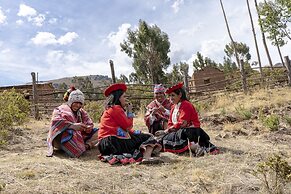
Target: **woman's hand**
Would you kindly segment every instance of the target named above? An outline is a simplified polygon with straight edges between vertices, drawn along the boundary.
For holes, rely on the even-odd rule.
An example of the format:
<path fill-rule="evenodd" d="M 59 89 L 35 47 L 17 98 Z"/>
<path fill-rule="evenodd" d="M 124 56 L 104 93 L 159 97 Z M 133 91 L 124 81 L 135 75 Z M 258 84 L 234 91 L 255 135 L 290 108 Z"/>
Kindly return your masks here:
<path fill-rule="evenodd" d="M 132 109 L 133 107 L 131 103 L 129 102 L 128 101 L 126 108 L 127 113 L 132 113 Z"/>
<path fill-rule="evenodd" d="M 88 125 L 88 126 L 82 123 L 75 123 L 71 125 L 70 128 L 77 131 L 86 131 L 84 132 L 89 133 L 91 130 L 91 126 Z"/>

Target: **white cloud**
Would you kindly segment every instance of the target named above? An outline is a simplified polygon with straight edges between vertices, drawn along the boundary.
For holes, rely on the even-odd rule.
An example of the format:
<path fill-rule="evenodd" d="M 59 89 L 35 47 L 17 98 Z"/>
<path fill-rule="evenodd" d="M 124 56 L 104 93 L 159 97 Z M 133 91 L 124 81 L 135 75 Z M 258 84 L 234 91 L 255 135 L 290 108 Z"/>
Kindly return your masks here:
<path fill-rule="evenodd" d="M 32 22 L 33 25 L 40 27 L 42 26 L 45 20 L 45 15 L 43 14 L 38 14 L 38 12 L 33 8 L 24 4 L 20 4 L 19 9 L 18 16 L 27 18 L 27 21 Z"/>
<path fill-rule="evenodd" d="M 175 0 L 175 1 L 171 7 L 173 8 L 174 12 L 174 13 L 178 13 L 181 5 L 184 4 L 184 0 Z"/>
<path fill-rule="evenodd" d="M 51 24 L 56 24 L 57 22 L 57 18 L 52 18 L 50 19 L 49 19 L 48 23 Z"/>
<path fill-rule="evenodd" d="M 32 18 L 33 24 L 40 27 L 41 26 L 42 26 L 45 20 L 45 16 L 46 15 L 41 14 L 37 15 L 37 16 Z"/>
<path fill-rule="evenodd" d="M 6 54 L 10 52 L 11 50 L 7 48 L 8 49 L 1 50 L 2 55 L 3 54 Z"/>
<path fill-rule="evenodd" d="M 37 15 L 37 11 L 33 8 L 24 4 L 20 4 L 19 9 L 19 11 L 17 15 L 19 16 L 26 17 L 33 16 Z"/>
<path fill-rule="evenodd" d="M 200 21 L 199 23 L 196 24 L 190 28 L 186 29 L 182 29 L 178 31 L 179 34 L 185 36 L 183 35 L 190 36 L 194 36 L 196 32 L 200 31 L 202 29 L 203 25 Z"/>
<path fill-rule="evenodd" d="M 48 45 L 52 45 L 56 44 L 65 45 L 71 43 L 74 39 L 78 37 L 78 34 L 74 32 L 69 32 L 62 36 L 58 39 L 55 38 L 57 37 L 53 34 L 48 32 L 38 32 L 36 36 L 30 40 L 36 45 L 44 46 Z"/>
<path fill-rule="evenodd" d="M 0 9 L 0 24 L 2 24 L 6 23 L 6 18 L 7 18 L 4 13 L 1 9 L 1 6 Z"/>
<path fill-rule="evenodd" d="M 217 62 L 222 62 L 222 60 L 221 56 L 225 55 L 224 54 L 224 49 L 226 40 L 206 40 L 208 41 L 203 41 L 201 44 L 201 53 L 204 57 L 208 57 Z"/>
<path fill-rule="evenodd" d="M 74 32 L 70 32 L 66 33 L 63 37 L 62 35 L 58 40 L 58 43 L 62 45 L 65 45 L 71 43 L 74 39 L 78 38 L 78 34 Z"/>
<path fill-rule="evenodd" d="M 35 37 L 31 39 L 34 44 L 36 45 L 47 46 L 45 45 L 57 44 L 57 41 L 55 35 L 51 33 L 47 32 L 38 32 L 36 36 Z"/>
<path fill-rule="evenodd" d="M 115 51 L 114 52 L 110 57 L 114 62 L 115 66 L 116 75 L 124 74 L 127 75 L 133 71 L 133 69 L 131 65 L 132 61 L 124 52 L 121 52 L 121 50 L 120 43 L 121 43 L 126 39 L 127 35 L 127 30 L 132 26 L 126 22 L 119 27 L 117 32 L 111 32 L 107 37 L 109 46 L 112 47 L 114 47 Z"/>
<path fill-rule="evenodd" d="M 79 59 L 79 55 L 73 52 L 69 51 L 70 52 L 65 52 L 61 50 L 52 50 L 54 51 L 49 51 L 46 57 L 46 59 L 47 63 L 55 66 L 58 67 L 61 65 L 68 65 L 76 63 Z"/>
<path fill-rule="evenodd" d="M 122 43 L 125 38 L 126 40 L 127 35 L 127 31 L 131 26 L 130 24 L 126 23 L 122 24 L 118 29 L 118 32 L 111 32 L 107 37 L 107 38 L 109 41 L 109 46 L 111 46 L 115 47 L 115 48 L 120 50 L 120 43 Z"/>
<path fill-rule="evenodd" d="M 23 20 L 17 20 L 16 23 L 18 25 L 22 25 L 24 23 Z"/>

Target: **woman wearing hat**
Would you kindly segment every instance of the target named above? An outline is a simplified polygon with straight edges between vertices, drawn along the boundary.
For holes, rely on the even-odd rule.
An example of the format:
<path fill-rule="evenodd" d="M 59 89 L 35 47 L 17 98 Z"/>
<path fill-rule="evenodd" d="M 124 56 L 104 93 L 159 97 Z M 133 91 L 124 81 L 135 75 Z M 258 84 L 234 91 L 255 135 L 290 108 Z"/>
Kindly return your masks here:
<path fill-rule="evenodd" d="M 102 157 L 100 158 L 104 161 L 107 161 L 111 164 L 120 163 L 124 164 L 131 163 L 142 160 L 142 158 L 144 163 L 148 161 L 155 160 L 151 156 L 153 152 L 159 152 L 162 146 L 156 142 L 152 135 L 148 134 L 141 133 L 140 131 L 132 129 L 133 125 L 133 118 L 132 105 L 126 102 L 125 93 L 127 89 L 126 85 L 122 83 L 118 83 L 110 86 L 106 89 L 104 94 L 107 97 L 105 105 L 105 109 L 102 115 L 99 127 L 98 135 L 99 143 L 99 149 L 101 153 Z"/>
<path fill-rule="evenodd" d="M 187 101 L 186 92 L 183 88 L 183 83 L 179 83 L 171 87 L 167 89 L 166 93 L 169 94 L 170 100 L 174 105 L 172 107 L 169 118 L 168 127 L 165 131 L 166 135 L 163 136 L 161 142 L 164 151 L 176 153 L 182 153 L 191 149 L 191 150 L 195 156 L 199 156 L 204 155 L 204 153 L 216 154 L 220 151 L 211 143 L 208 134 L 204 130 L 200 128 L 200 123 L 197 112 L 191 102 Z"/>
<path fill-rule="evenodd" d="M 161 84 L 159 84 L 154 86 L 154 98 L 155 98 L 151 103 L 146 106 L 147 110 L 145 115 L 144 120 L 151 134 L 155 134 L 156 131 L 160 130 L 164 130 L 167 128 L 167 124 L 170 112 L 171 106 L 172 105 L 170 101 L 166 98 L 165 93 L 165 87 Z"/>
<path fill-rule="evenodd" d="M 82 155 L 86 150 L 94 146 L 98 142 L 97 135 L 97 129 L 93 127 L 93 122 L 89 117 L 86 111 L 82 108 L 84 104 L 84 97 L 83 93 L 79 89 L 70 91 L 67 103 L 55 108 L 53 112 L 52 119 L 51 127 L 49 131 L 47 141 L 49 150 L 47 156 L 52 156 L 54 147 L 62 150 L 70 156 L 73 157 L 78 157 Z"/>

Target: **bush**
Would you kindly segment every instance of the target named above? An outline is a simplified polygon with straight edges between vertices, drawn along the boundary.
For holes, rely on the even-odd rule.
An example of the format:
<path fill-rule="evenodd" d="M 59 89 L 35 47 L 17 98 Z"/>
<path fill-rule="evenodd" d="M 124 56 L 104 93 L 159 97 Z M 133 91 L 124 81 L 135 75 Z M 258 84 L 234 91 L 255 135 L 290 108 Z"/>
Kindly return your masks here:
<path fill-rule="evenodd" d="M 236 112 L 245 120 L 249 120 L 252 116 L 252 115 L 251 111 L 245 108 L 243 107 L 245 106 L 240 105 L 237 107 L 235 107 Z"/>
<path fill-rule="evenodd" d="M 277 194 L 285 193 L 283 191 L 286 184 L 291 182 L 291 166 L 284 160 L 278 155 L 274 155 L 274 156 L 268 158 L 267 161 L 258 163 L 255 170 L 254 169 L 253 174 L 263 182 L 264 186 L 268 193 Z"/>
<path fill-rule="evenodd" d="M 24 122 L 28 120 L 29 111 L 30 111 L 29 107 L 29 103 L 24 97 L 24 96 L 18 93 L 13 89 L 12 90 L 8 90 L 1 93 L 0 98 L 0 144 L 5 144 L 9 135 L 12 130 L 14 126 L 23 124 Z"/>
<path fill-rule="evenodd" d="M 279 128 L 280 121 L 279 120 L 279 116 L 277 115 L 273 115 L 275 114 L 271 115 L 267 117 L 266 116 L 263 120 L 263 124 L 267 127 L 272 131 L 277 131 Z"/>
<path fill-rule="evenodd" d="M 104 110 L 104 102 L 102 101 L 92 101 L 87 103 L 86 102 L 84 109 L 86 110 L 90 117 L 95 123 L 100 121 L 100 119 Z"/>

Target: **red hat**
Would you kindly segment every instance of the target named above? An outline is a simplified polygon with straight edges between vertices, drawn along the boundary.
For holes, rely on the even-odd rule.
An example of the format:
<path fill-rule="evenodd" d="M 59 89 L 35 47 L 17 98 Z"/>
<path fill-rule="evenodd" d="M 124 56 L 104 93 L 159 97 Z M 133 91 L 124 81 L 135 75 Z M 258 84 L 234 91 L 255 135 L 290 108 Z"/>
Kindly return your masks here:
<path fill-rule="evenodd" d="M 183 86 L 183 82 L 181 82 L 171 87 L 166 90 L 166 94 L 169 94 L 178 89 L 182 88 Z"/>
<path fill-rule="evenodd" d="M 121 90 L 125 92 L 127 90 L 127 86 L 123 83 L 115 83 L 117 84 L 113 84 L 107 88 L 106 89 L 104 92 L 104 95 L 107 97 L 113 92 L 117 90 Z"/>

